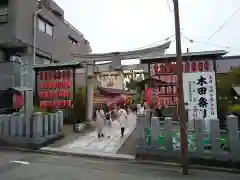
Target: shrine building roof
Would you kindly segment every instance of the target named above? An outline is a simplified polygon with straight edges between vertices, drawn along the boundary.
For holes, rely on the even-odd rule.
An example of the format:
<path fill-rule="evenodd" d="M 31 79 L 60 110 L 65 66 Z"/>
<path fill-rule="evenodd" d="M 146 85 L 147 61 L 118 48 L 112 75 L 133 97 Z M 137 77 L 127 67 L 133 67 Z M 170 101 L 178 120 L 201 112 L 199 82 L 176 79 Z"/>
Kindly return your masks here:
<path fill-rule="evenodd" d="M 209 60 L 214 59 L 220 59 L 218 58 L 228 53 L 227 51 L 223 50 L 217 50 L 215 51 L 208 51 L 194 52 L 182 53 L 183 60 L 187 60 L 191 61 L 198 60 L 202 58 L 209 58 Z M 140 62 L 143 64 L 148 64 L 164 62 L 174 62 L 176 58 L 176 54 L 168 54 L 164 55 L 160 55 L 162 56 L 148 58 L 140 59 Z"/>

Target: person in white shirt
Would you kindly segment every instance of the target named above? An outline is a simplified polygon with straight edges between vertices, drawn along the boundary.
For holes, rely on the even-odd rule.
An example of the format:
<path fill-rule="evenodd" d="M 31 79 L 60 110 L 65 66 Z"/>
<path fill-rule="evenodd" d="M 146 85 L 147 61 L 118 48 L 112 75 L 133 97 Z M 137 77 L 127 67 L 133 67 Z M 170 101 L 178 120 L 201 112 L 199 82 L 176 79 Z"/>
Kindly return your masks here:
<path fill-rule="evenodd" d="M 120 125 L 121 131 L 121 136 L 124 136 L 125 129 L 127 125 L 127 122 L 128 118 L 127 113 L 124 107 L 125 106 L 121 107 L 119 111 L 118 112 L 118 121 Z"/>
<path fill-rule="evenodd" d="M 139 109 L 139 114 L 143 114 L 141 115 L 145 114 L 145 109 L 143 104 L 141 104 L 141 107 Z"/>
<path fill-rule="evenodd" d="M 104 125 L 104 123 L 106 119 L 103 109 L 100 107 L 98 107 L 96 111 L 96 124 L 98 139 L 101 139 L 99 138 L 104 137 L 103 129 Z"/>

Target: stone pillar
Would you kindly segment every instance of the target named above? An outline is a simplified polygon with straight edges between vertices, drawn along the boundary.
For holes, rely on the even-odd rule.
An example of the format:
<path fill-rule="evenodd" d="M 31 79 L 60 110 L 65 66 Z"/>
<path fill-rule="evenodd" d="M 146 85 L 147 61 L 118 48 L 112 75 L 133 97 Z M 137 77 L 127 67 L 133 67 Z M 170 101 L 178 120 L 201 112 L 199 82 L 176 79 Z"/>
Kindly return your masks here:
<path fill-rule="evenodd" d="M 37 112 L 33 114 L 33 138 L 39 138 L 43 136 L 43 117 L 42 113 L 38 112 Z"/>
<path fill-rule="evenodd" d="M 114 71 L 118 70 L 122 70 L 121 63 L 121 57 L 119 52 L 114 52 L 116 53 L 112 53 L 112 59 L 111 66 Z"/>
<path fill-rule="evenodd" d="M 92 120 L 93 110 L 93 90 L 94 86 L 93 82 L 93 78 L 92 76 L 88 76 L 87 83 L 87 95 L 88 93 L 87 102 L 87 107 L 88 105 L 87 110 L 88 108 L 87 113 L 87 117 L 90 122 Z"/>
<path fill-rule="evenodd" d="M 35 80 L 35 73 L 33 69 L 33 62 L 34 61 L 30 60 L 28 62 L 28 69 L 27 76 L 28 78 L 26 86 L 30 88 L 31 89 L 33 90 L 31 91 L 27 91 L 26 94 L 26 121 L 28 121 L 32 114 L 33 110 L 33 95 L 34 83 L 37 83 L 33 80 Z"/>

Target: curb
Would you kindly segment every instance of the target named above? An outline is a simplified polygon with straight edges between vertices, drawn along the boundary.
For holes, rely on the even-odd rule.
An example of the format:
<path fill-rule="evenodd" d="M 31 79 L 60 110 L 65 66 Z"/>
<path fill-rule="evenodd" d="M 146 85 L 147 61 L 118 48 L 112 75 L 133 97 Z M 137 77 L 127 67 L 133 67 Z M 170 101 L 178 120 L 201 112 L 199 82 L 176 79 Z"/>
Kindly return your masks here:
<path fill-rule="evenodd" d="M 60 151 L 46 150 L 39 150 L 27 149 L 11 147 L 0 147 L 0 150 L 18 151 L 23 152 L 36 153 L 40 154 L 44 154 L 60 156 L 70 156 L 86 158 L 90 158 L 106 160 L 116 160 L 133 164 L 143 164 L 148 165 L 163 166 L 171 168 L 181 168 L 181 164 L 175 163 L 165 162 L 155 161 L 139 160 L 135 160 L 132 155 L 132 158 L 125 156 L 127 157 L 108 156 L 107 153 L 104 157 L 104 155 L 92 154 L 79 153 L 67 152 Z M 194 165 L 188 165 L 189 169 L 202 170 L 212 171 L 219 172 L 238 173 L 240 173 L 240 170 L 236 169 L 232 169 L 217 167 L 206 166 Z"/>
<path fill-rule="evenodd" d="M 133 155 L 130 159 L 130 155 L 129 157 L 111 156 L 100 154 L 102 155 L 96 154 L 78 153 L 71 152 L 57 151 L 53 150 L 49 150 L 39 149 L 40 150 L 27 149 L 11 147 L 0 147 L 0 150 L 18 151 L 23 152 L 36 153 L 43 154 L 63 156 L 69 156 L 82 157 L 89 158 L 113 160 L 119 160 L 128 162 L 131 161 L 135 161 L 135 157 Z"/>
<path fill-rule="evenodd" d="M 240 170 L 236 169 L 223 168 L 219 167 L 209 166 L 193 165 L 188 165 L 189 169 L 202 170 L 212 171 L 219 172 L 237 173 L 240 173 Z M 181 164 L 168 162 L 152 161 L 141 160 L 137 160 L 134 162 L 132 163 L 137 163 L 149 165 L 157 165 L 170 167 L 181 168 Z"/>

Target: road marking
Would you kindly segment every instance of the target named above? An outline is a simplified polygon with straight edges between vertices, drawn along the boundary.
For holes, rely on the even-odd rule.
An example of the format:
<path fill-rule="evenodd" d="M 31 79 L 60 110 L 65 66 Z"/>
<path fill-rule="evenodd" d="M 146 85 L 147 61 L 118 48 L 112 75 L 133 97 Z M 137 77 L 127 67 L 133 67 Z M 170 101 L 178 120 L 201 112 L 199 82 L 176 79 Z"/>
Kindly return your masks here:
<path fill-rule="evenodd" d="M 27 165 L 31 163 L 24 161 L 10 161 L 10 163 L 16 163 L 23 164 Z"/>

